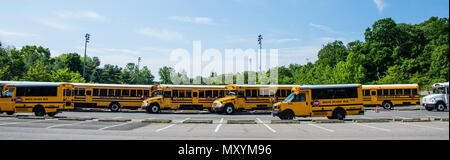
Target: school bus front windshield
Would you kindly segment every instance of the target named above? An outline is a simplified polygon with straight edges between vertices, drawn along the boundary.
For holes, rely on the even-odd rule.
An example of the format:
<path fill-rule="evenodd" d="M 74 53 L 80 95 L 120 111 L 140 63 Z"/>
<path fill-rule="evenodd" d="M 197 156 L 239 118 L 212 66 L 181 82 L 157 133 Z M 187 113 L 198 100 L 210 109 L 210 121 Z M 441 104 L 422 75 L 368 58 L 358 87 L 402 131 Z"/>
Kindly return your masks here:
<path fill-rule="evenodd" d="M 439 87 L 441 88 L 434 88 L 433 91 L 434 94 L 444 94 L 445 92 L 445 88 L 443 87 Z"/>
<path fill-rule="evenodd" d="M 236 91 L 232 90 L 228 91 L 226 91 L 226 96 L 236 96 Z"/>
<path fill-rule="evenodd" d="M 290 102 L 296 94 L 295 93 L 291 93 L 285 100 L 282 101 L 284 102 Z"/>

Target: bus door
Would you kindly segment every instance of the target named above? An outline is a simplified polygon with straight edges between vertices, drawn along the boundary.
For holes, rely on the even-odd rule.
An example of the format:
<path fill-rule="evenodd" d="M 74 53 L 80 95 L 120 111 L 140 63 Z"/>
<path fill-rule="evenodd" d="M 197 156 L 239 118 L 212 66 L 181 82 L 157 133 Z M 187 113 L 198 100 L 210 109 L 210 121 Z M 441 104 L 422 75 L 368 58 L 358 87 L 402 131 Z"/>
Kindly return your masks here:
<path fill-rule="evenodd" d="M 373 89 L 374 90 L 371 90 L 370 96 L 371 94 L 370 98 L 371 96 L 371 104 L 377 104 L 377 99 L 378 95 L 377 94 L 377 90 Z"/>
<path fill-rule="evenodd" d="M 1 95 L 0 96 L 0 111 L 4 112 L 5 111 L 14 111 L 14 107 L 15 101 L 14 97 L 15 93 L 15 88 L 14 88 L 8 87 L 10 88 L 5 88 Z"/>
<path fill-rule="evenodd" d="M 310 96 L 307 96 L 309 92 L 307 91 L 300 91 L 299 94 L 296 94 L 288 105 L 292 106 L 293 109 L 296 116 L 310 116 L 312 103 L 311 105 L 311 100 Z"/>
<path fill-rule="evenodd" d="M 198 90 L 192 90 L 192 96 L 191 94 L 192 98 L 192 103 L 195 104 L 199 104 L 199 101 Z"/>

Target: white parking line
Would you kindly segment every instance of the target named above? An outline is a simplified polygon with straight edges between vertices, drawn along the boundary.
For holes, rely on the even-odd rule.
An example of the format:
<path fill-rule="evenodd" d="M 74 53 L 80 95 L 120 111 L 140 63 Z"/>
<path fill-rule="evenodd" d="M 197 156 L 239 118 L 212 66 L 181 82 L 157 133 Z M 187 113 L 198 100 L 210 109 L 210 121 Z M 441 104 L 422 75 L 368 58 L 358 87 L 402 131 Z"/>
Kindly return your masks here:
<path fill-rule="evenodd" d="M 77 123 L 62 124 L 60 124 L 46 127 L 46 129 L 48 129 L 58 127 L 66 126 L 73 125 L 77 125 L 91 122 L 96 121 L 98 120 L 87 120 L 89 121 L 85 121 Z"/>
<path fill-rule="evenodd" d="M 433 127 L 420 125 L 408 123 L 400 123 L 400 124 L 413 126 L 417 127 L 421 127 L 426 128 L 440 130 L 446 130 L 443 128 Z"/>
<path fill-rule="evenodd" d="M 263 122 L 261 119 L 257 118 L 256 119 L 265 126 L 271 131 L 275 133 L 277 131 L 271 128 L 271 127 L 264 123 Z"/>
<path fill-rule="evenodd" d="M 159 132 L 166 129 L 171 127 L 175 125 L 176 124 L 172 124 L 163 128 L 161 128 L 155 131 L 155 132 Z M 179 123 L 181 123 L 191 118 L 187 118 L 183 120 L 178 122 Z"/>
<path fill-rule="evenodd" d="M 163 130 L 171 127 L 175 125 L 176 124 L 172 124 L 163 128 L 161 128 L 155 131 L 155 132 L 159 132 Z"/>
<path fill-rule="evenodd" d="M 104 130 L 110 128 L 124 125 L 128 124 L 133 123 L 133 121 L 129 121 L 131 122 L 123 123 L 119 124 L 105 127 L 98 129 L 99 130 Z"/>
<path fill-rule="evenodd" d="M 383 128 L 376 127 L 362 124 L 358 123 L 353 123 L 353 124 L 361 126 L 370 128 L 384 131 L 388 132 L 391 131 L 391 130 Z"/>
<path fill-rule="evenodd" d="M 218 125 L 214 131 L 216 134 L 222 125 L 224 118 L 221 118 L 221 119 Z"/>
<path fill-rule="evenodd" d="M 310 125 L 321 129 L 325 130 L 329 132 L 334 132 L 334 130 L 329 129 L 313 124 L 308 124 Z"/>

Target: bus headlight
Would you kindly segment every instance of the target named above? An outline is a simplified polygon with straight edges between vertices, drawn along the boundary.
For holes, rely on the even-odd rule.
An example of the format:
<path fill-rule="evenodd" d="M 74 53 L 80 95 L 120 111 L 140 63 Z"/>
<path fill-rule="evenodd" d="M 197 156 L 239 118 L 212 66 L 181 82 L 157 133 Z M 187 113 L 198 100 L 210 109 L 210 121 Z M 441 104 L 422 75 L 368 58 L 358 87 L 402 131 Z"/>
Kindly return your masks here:
<path fill-rule="evenodd" d="M 280 106 L 273 106 L 272 109 L 280 109 Z"/>
<path fill-rule="evenodd" d="M 432 103 L 435 103 L 435 98 L 433 98 L 429 101 Z"/>
<path fill-rule="evenodd" d="M 223 103 L 221 103 L 219 102 L 217 106 L 220 108 L 223 107 Z"/>

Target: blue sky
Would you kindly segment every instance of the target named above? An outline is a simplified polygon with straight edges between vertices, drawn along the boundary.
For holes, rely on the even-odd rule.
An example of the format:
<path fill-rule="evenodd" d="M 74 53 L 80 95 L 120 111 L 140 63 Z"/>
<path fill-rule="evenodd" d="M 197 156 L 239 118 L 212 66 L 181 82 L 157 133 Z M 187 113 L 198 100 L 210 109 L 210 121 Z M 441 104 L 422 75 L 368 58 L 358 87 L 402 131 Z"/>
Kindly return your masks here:
<path fill-rule="evenodd" d="M 53 57 L 62 53 L 75 52 L 83 55 L 84 49 L 84 33 L 91 33 L 91 41 L 88 45 L 88 55 L 100 57 L 102 64 L 113 64 L 123 67 L 130 62 L 137 63 L 138 57 L 142 57 L 142 65 L 147 65 L 158 79 L 157 69 L 165 65 L 173 65 L 169 61 L 170 53 L 173 49 L 182 48 L 192 52 L 192 41 L 197 40 L 202 41 L 202 50 L 213 48 L 223 51 L 227 48 L 257 49 L 257 35 L 262 34 L 264 38 L 263 43 L 263 48 L 279 50 L 279 65 L 287 65 L 293 63 L 304 64 L 308 61 L 314 62 L 317 58 L 317 51 L 324 45 L 335 40 L 340 40 L 346 43 L 356 40 L 363 40 L 365 29 L 373 24 L 376 20 L 388 17 L 392 18 L 398 23 L 414 24 L 423 22 L 432 16 L 449 17 L 449 0 L 443 0 L 277 0 L 172 0 L 168 1 L 134 0 L 123 1 L 113 0 L 67 0 L 63 1 L 51 0 L 20 0 L 8 1 L 2 0 L 0 4 L 0 40 L 3 44 L 19 48 L 25 45 L 41 45 L 50 49 Z"/>

